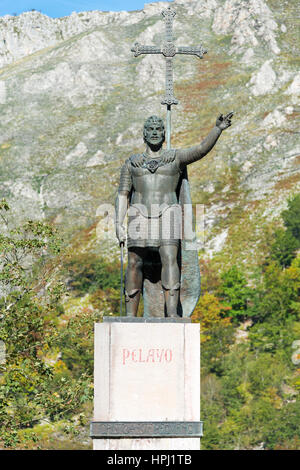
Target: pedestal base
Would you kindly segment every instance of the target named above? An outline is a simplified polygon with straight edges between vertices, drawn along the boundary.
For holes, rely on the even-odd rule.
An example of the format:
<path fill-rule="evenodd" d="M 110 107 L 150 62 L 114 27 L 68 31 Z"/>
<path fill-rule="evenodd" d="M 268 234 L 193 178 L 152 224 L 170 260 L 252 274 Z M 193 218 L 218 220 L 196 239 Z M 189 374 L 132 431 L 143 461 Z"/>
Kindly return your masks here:
<path fill-rule="evenodd" d="M 111 450 L 183 450 L 200 449 L 201 428 L 200 424 L 200 326 L 183 321 L 163 322 L 146 321 L 122 322 L 119 318 L 116 322 L 110 321 L 95 325 L 95 376 L 94 417 L 91 434 L 94 444 L 94 449 Z"/>
<path fill-rule="evenodd" d="M 200 438 L 154 438 L 132 439 L 125 438 L 123 439 L 93 439 L 93 449 L 96 450 L 200 450 Z"/>

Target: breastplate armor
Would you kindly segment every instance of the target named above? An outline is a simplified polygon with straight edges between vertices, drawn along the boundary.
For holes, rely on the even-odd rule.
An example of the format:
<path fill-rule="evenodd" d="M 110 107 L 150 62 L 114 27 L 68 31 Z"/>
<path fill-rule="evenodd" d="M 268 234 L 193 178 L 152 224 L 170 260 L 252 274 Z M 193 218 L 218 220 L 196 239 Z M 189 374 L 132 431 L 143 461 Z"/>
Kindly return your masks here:
<path fill-rule="evenodd" d="M 133 158 L 141 158 L 139 167 L 130 166 L 130 170 L 132 179 L 133 189 L 130 205 L 136 207 L 145 217 L 158 216 L 168 207 L 178 204 L 176 190 L 180 176 L 179 166 L 176 158 L 169 163 L 165 163 L 163 158 L 166 153 L 162 153 L 158 158 L 150 158 L 145 155 L 137 156 Z M 173 151 L 175 156 L 175 151 Z"/>

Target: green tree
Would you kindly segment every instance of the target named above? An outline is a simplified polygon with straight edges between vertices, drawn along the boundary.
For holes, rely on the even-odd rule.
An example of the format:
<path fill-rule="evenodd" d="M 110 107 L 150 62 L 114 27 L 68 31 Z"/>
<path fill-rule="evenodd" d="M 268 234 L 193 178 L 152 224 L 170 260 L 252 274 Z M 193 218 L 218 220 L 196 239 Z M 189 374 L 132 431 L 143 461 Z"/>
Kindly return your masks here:
<path fill-rule="evenodd" d="M 286 267 L 290 266 L 291 262 L 295 258 L 297 250 L 300 248 L 300 241 L 296 239 L 290 231 L 279 228 L 275 233 L 275 241 L 271 247 L 271 253 L 270 255 L 271 259 L 278 261 L 282 267 Z"/>
<path fill-rule="evenodd" d="M 54 421 L 69 416 L 91 397 L 90 375 L 85 372 L 75 379 L 61 359 L 52 361 L 53 355 L 57 356 L 60 352 L 57 348 L 61 334 L 58 327 L 59 317 L 63 311 L 60 300 L 65 288 L 52 265 L 52 259 L 60 252 L 62 243 L 56 231 L 51 225 L 38 221 L 28 221 L 17 227 L 12 227 L 13 221 L 7 201 L 2 201 L 0 205 L 1 230 L 0 241 L 1 260 L 0 265 L 0 338 L 6 345 L 6 362 L 0 365 L 0 441 L 7 447 L 18 444 L 20 429 L 32 427 L 41 420 Z"/>
<path fill-rule="evenodd" d="M 247 285 L 247 281 L 243 273 L 234 265 L 229 270 L 222 274 L 221 279 L 222 279 L 222 283 L 218 291 L 218 294 L 223 301 L 224 304 L 231 307 L 230 314 L 231 317 L 236 320 L 241 320 L 248 316 L 248 301 L 251 296 L 251 289 Z"/>
<path fill-rule="evenodd" d="M 79 295 L 88 292 L 92 293 L 99 289 L 103 290 L 110 289 L 119 289 L 120 283 L 120 272 L 117 265 L 109 264 L 104 260 L 88 254 L 79 254 L 74 256 L 69 260 L 65 260 L 64 265 L 65 274 L 69 277 L 68 285 Z"/>
<path fill-rule="evenodd" d="M 300 193 L 288 201 L 288 208 L 281 213 L 285 229 L 281 228 L 275 232 L 275 240 L 271 247 L 270 254 L 270 258 L 279 262 L 282 267 L 287 267 L 291 265 L 291 263 L 300 247 Z"/>
<path fill-rule="evenodd" d="M 278 450 L 299 450 L 300 446 L 299 428 L 300 418 L 300 400 L 298 399 L 290 403 L 288 403 L 277 413 L 275 418 L 272 422 L 272 426 L 269 433 L 265 435 L 266 448 Z"/>
<path fill-rule="evenodd" d="M 257 289 L 254 304 L 252 307 L 252 315 L 258 322 L 267 321 L 272 322 L 272 326 L 280 325 L 283 326 L 289 318 L 297 319 L 298 314 L 300 279 L 299 257 L 293 260 L 291 267 L 282 270 L 278 263 L 273 261 L 266 267 L 261 285 Z"/>
<path fill-rule="evenodd" d="M 284 222 L 286 228 L 296 239 L 300 241 L 300 193 L 291 198 L 288 202 L 288 206 L 287 210 L 283 211 L 281 215 Z"/>

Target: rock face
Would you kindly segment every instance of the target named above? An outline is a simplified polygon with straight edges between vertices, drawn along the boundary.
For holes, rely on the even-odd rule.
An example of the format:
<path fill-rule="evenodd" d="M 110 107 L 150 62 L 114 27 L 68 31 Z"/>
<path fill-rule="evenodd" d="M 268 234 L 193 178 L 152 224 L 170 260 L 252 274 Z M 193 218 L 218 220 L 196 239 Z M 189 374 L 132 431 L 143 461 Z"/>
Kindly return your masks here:
<path fill-rule="evenodd" d="M 105 12 L 97 11 L 77 13 L 73 12 L 70 16 L 61 18 L 51 18 L 37 11 L 26 12 L 16 17 L 8 15 L 0 18 L 0 68 L 15 61 L 42 49 L 56 45 L 79 34 L 90 30 L 101 25 L 106 26 L 112 22 L 124 20 L 126 23 L 126 18 L 131 15 L 127 12 Z M 92 53 L 93 48 L 89 51 Z"/>
<path fill-rule="evenodd" d="M 132 12 L 83 12 L 55 20 L 37 12 L 0 18 L 0 197 L 8 197 L 14 209 L 16 220 L 26 217 L 50 218 L 70 234 L 96 222 L 100 204 L 113 202 L 117 188 L 120 164 L 131 154 L 143 150 L 142 129 L 144 119 L 151 114 L 166 115 L 159 99 L 164 92 L 164 59 L 158 56 L 141 56 L 135 59 L 129 49 L 135 41 L 151 45 L 163 43 L 164 27 L 160 12 L 170 3 L 161 2 L 146 5 L 144 10 Z M 174 37 L 178 45 L 195 45 L 202 43 L 209 53 L 202 59 L 179 56 L 174 59 L 175 77 L 175 93 L 180 102 L 173 110 L 173 126 L 172 143 L 174 147 L 187 147 L 200 141 L 214 124 L 218 113 L 235 111 L 232 127 L 222 135 L 214 151 L 190 170 L 193 201 L 206 204 L 207 220 L 207 251 L 210 255 L 231 246 L 233 228 L 253 221 L 252 231 L 257 232 L 256 215 L 261 212 L 271 219 L 281 211 L 288 195 L 299 187 L 299 105 L 300 79 L 295 60 L 297 31 L 292 19 L 298 4 L 293 0 L 283 9 L 275 2 L 232 0 L 176 0 L 171 4 L 177 13 L 174 23 Z M 250 252 L 249 245 L 244 254 L 246 259 Z"/>
<path fill-rule="evenodd" d="M 216 9 L 212 28 L 215 33 L 220 34 L 232 34 L 231 45 L 232 43 L 232 52 L 238 52 L 244 47 L 249 47 L 249 45 L 256 47 L 263 43 L 268 47 L 270 51 L 277 55 L 280 51 L 276 39 L 276 31 L 278 27 L 271 10 L 263 0 L 250 0 L 246 1 L 236 0 L 226 0 L 223 4 Z"/>
<path fill-rule="evenodd" d="M 262 95 L 272 92 L 274 89 L 276 81 L 276 75 L 274 71 L 271 66 L 270 61 L 266 61 L 261 67 L 256 74 L 253 75 L 249 83 L 253 85 L 251 91 L 255 96 Z"/>
<path fill-rule="evenodd" d="M 296 96 L 300 95 L 300 72 L 296 74 L 292 82 L 288 88 L 286 92 L 287 94 L 292 95 L 296 95 Z"/>

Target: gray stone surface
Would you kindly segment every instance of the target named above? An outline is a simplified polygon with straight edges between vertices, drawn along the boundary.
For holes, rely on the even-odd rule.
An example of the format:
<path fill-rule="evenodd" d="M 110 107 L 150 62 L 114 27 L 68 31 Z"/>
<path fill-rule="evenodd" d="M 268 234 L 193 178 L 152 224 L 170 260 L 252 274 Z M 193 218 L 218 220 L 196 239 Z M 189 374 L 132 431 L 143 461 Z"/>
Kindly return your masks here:
<path fill-rule="evenodd" d="M 115 323 L 113 322 L 122 323 L 191 323 L 191 319 L 189 317 L 159 318 L 136 317 L 112 317 L 106 316 L 104 317 L 103 318 L 103 322 L 106 323 Z"/>
<path fill-rule="evenodd" d="M 98 422 L 94 421 L 91 424 L 90 436 L 95 439 L 112 438 L 137 438 L 146 437 L 144 438 L 181 437 L 186 438 L 199 437 L 203 437 L 203 423 L 195 421 L 179 421 L 175 422 L 167 421 L 160 421 L 130 422 L 126 421 L 122 422 L 114 422 L 110 421 L 106 422 L 102 421 Z"/>
<path fill-rule="evenodd" d="M 129 323 L 108 322 L 95 325 L 95 360 L 94 383 L 94 411 L 93 422 L 125 421 L 130 422 L 171 422 L 178 421 L 185 422 L 200 422 L 200 329 L 198 324 L 178 323 Z M 137 439 L 93 439 L 95 449 L 129 449 L 178 449 L 200 449 L 200 438 L 176 437 Z"/>

